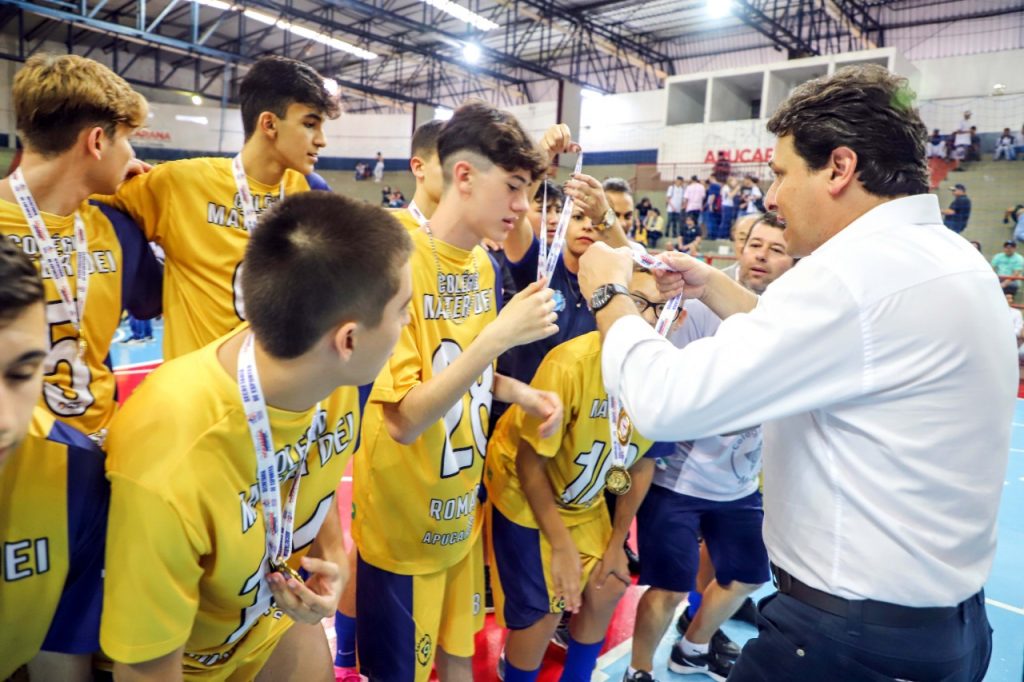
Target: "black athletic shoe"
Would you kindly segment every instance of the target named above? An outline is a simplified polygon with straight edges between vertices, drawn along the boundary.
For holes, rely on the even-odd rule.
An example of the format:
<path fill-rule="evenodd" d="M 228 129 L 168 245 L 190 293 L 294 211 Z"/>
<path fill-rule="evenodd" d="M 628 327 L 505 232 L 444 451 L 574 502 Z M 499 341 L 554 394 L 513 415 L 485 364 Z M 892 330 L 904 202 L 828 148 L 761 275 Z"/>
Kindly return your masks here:
<path fill-rule="evenodd" d="M 628 569 L 631 575 L 636 576 L 640 575 L 640 558 L 632 549 L 628 544 L 624 544 L 624 550 L 626 554 Z"/>
<path fill-rule="evenodd" d="M 724 658 L 734 660 L 739 657 L 741 649 L 738 644 L 733 641 L 720 629 L 714 633 L 711 642 L 711 650 L 715 653 Z M 676 627 L 680 636 L 684 636 L 691 622 L 685 608 L 676 623 Z"/>
<path fill-rule="evenodd" d="M 758 610 L 756 605 L 752 599 L 747 597 L 738 611 L 732 616 L 731 620 L 736 620 L 742 622 L 747 623 L 756 627 L 757 623 Z"/>
<path fill-rule="evenodd" d="M 622 679 L 622 682 L 658 682 L 651 673 L 644 671 L 635 671 L 633 675 L 629 675 L 627 670 Z"/>
<path fill-rule="evenodd" d="M 570 639 L 569 624 L 571 616 L 570 612 L 563 612 L 561 620 L 552 637 L 551 642 L 560 648 L 566 650 L 568 649 Z"/>
<path fill-rule="evenodd" d="M 720 656 L 713 651 L 698 656 L 685 656 L 678 644 L 673 646 L 667 668 L 672 672 L 679 674 L 703 674 L 718 682 L 725 682 L 733 666 L 733 662 Z"/>

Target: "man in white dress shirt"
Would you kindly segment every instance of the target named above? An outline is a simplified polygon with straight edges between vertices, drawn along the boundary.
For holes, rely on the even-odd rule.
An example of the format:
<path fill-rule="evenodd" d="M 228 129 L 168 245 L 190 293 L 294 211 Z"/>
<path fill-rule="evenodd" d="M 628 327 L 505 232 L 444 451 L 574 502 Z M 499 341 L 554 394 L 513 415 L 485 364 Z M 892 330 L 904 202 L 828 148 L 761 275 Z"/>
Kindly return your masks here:
<path fill-rule="evenodd" d="M 790 254 L 804 259 L 758 299 L 716 269 L 677 253 L 660 256 L 678 272 L 658 276 L 663 293 L 699 298 L 724 320 L 716 335 L 678 350 L 637 317 L 635 305 L 614 288 L 629 281 L 630 254 L 596 245 L 581 259 L 580 288 L 591 300 L 604 339 L 602 369 L 608 393 L 619 395 L 639 432 L 655 440 L 686 440 L 764 424 L 765 540 L 780 592 L 761 601 L 759 636 L 746 644 L 729 682 L 892 679 L 982 680 L 992 648 L 982 589 L 990 571 L 995 550 L 997 512 L 1005 474 L 1016 389 L 1014 338 L 990 331 L 1006 327 L 1006 306 L 996 277 L 976 249 L 943 226 L 937 198 L 929 193 L 924 151 L 925 132 L 906 82 L 878 66 L 848 67 L 798 87 L 767 124 L 778 139 L 772 164 L 775 178 L 764 203 L 785 221 Z"/>

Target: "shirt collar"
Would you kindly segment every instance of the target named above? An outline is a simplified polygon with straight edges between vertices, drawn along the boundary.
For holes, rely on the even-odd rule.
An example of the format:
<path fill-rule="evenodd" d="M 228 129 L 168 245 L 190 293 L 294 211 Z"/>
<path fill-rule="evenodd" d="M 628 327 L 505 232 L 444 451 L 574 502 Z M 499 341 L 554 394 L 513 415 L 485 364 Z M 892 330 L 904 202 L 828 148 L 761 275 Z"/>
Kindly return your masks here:
<path fill-rule="evenodd" d="M 853 241 L 865 238 L 881 230 L 887 230 L 899 225 L 943 225 L 937 196 L 931 193 L 914 195 L 895 199 L 883 203 L 873 208 L 852 222 L 816 249 L 813 255 L 826 254 L 838 249 Z"/>

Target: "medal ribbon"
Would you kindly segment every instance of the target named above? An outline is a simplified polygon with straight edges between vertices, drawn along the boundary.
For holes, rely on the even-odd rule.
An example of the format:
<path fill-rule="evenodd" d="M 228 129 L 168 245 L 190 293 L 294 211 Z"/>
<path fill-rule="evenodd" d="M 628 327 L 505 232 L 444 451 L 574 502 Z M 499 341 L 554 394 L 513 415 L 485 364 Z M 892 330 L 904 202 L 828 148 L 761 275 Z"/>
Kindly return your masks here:
<path fill-rule="evenodd" d="M 88 254 L 87 236 L 84 222 L 78 212 L 74 212 L 74 243 L 76 254 L 76 280 L 77 302 L 61 264 L 57 249 L 19 167 L 10 175 L 10 185 L 25 218 L 39 246 L 44 271 L 48 270 L 66 310 L 67 319 L 71 322 L 79 338 L 79 355 L 83 355 L 82 322 L 88 290 L 90 264 Z"/>
<path fill-rule="evenodd" d="M 609 395 L 609 417 L 612 447 L 611 459 L 613 466 L 619 466 L 625 468 L 629 439 L 628 433 L 625 444 L 619 441 L 618 426 L 622 408 L 621 403 L 618 398 Z M 677 312 L 682 304 L 682 293 L 668 300 L 655 326 L 655 330 L 660 336 L 665 336 L 676 318 Z M 642 267 L 649 270 L 672 270 L 668 265 L 647 253 L 641 253 L 632 249 L 633 260 Z"/>
<path fill-rule="evenodd" d="M 257 471 L 258 487 L 264 515 L 267 552 L 270 562 L 284 563 L 292 553 L 292 537 L 296 504 L 306 458 L 309 448 L 301 450 L 294 482 L 282 512 L 280 488 L 270 420 L 264 399 L 255 362 L 253 336 L 250 332 L 239 351 L 237 376 L 241 397 L 257 460 Z M 314 430 L 320 407 L 319 401 L 313 411 L 310 430 Z"/>
<path fill-rule="evenodd" d="M 233 175 L 242 206 L 244 228 L 250 234 L 254 231 L 257 223 L 258 217 L 253 198 L 243 166 L 241 152 L 232 159 L 232 169 Z M 285 198 L 284 177 L 282 176 L 279 192 L 279 201 Z"/>
<path fill-rule="evenodd" d="M 540 251 L 538 267 L 539 271 L 542 265 L 543 269 L 539 274 L 546 276 L 549 287 L 557 262 L 561 259 L 568 226 L 571 217 L 573 205 L 572 201 L 566 200 L 563 207 L 552 243 L 548 249 L 546 244 L 547 228 L 546 223 L 547 219 L 546 212 L 542 218 L 542 235 L 540 239 Z M 583 161 L 582 151 L 578 156 L 573 173 L 575 175 L 581 173 Z M 546 200 L 543 206 L 546 210 Z"/>
<path fill-rule="evenodd" d="M 424 226 L 428 221 L 427 217 L 422 212 L 412 199 L 408 205 L 408 209 L 418 223 L 420 227 Z"/>

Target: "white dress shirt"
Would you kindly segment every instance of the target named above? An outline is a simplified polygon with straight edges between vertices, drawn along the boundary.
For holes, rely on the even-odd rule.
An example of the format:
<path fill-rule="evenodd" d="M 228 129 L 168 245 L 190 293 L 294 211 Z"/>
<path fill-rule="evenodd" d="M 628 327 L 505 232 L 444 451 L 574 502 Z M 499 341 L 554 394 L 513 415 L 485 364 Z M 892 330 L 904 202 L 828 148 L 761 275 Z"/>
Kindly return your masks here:
<path fill-rule="evenodd" d="M 669 186 L 666 193 L 667 203 L 667 212 L 681 212 L 683 207 L 685 188 L 674 184 Z"/>
<path fill-rule="evenodd" d="M 751 313 L 729 316 L 714 335 L 677 350 L 639 317 L 627 316 L 611 326 L 603 347 L 603 375 L 608 393 L 620 395 L 639 432 L 656 441 L 687 440 L 764 424 L 765 540 L 772 561 L 808 585 L 845 598 L 873 599 L 911 606 L 953 606 L 979 590 L 989 574 L 995 549 L 997 512 L 1004 481 L 1017 381 L 1015 344 L 1010 334 L 992 332 L 1006 327 L 1006 302 L 994 272 L 972 245 L 943 226 L 936 196 L 919 195 L 886 202 L 860 217 L 771 285 Z"/>

